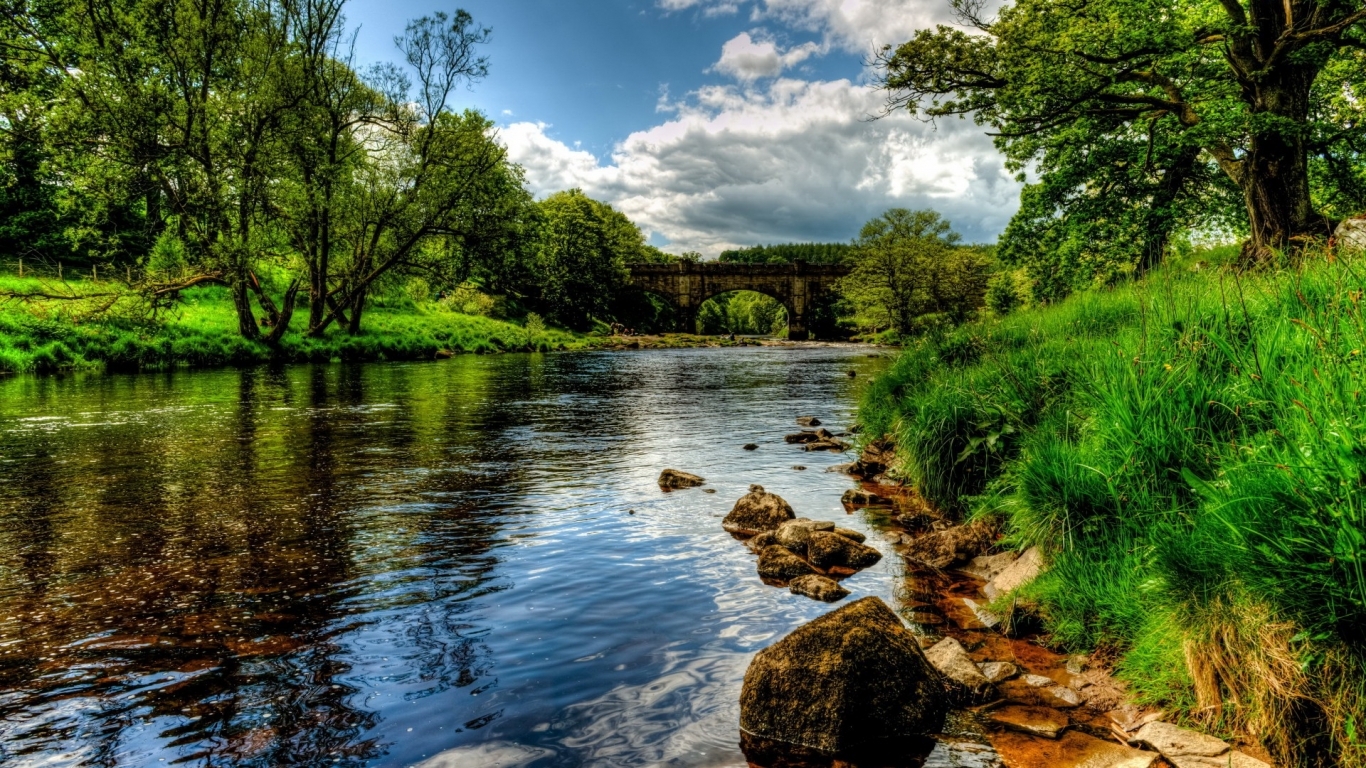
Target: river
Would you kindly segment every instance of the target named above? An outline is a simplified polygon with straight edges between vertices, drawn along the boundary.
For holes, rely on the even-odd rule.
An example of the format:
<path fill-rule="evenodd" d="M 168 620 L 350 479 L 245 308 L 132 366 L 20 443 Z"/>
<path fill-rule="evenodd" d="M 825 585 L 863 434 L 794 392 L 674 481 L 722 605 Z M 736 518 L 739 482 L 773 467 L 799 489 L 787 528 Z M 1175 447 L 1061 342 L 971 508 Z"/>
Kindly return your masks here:
<path fill-rule="evenodd" d="M 807 453 L 782 441 L 799 416 L 816 415 L 837 431 L 850 425 L 860 385 L 887 363 L 862 347 L 814 346 L 466 357 L 434 363 L 349 365 L 0 380 L 0 764 L 53 766 L 244 765 L 506 766 L 743 766 L 737 722 L 740 681 L 752 654 L 831 607 L 759 582 L 753 555 L 720 529 L 720 519 L 753 482 L 783 496 L 804 516 L 839 520 L 891 554 L 872 510 L 848 516 L 838 500 L 853 481 L 828 469 L 851 455 Z M 854 595 L 893 599 L 902 565 L 891 556 L 844 582 Z M 661 493 L 655 479 L 666 466 L 704 475 L 706 488 Z"/>

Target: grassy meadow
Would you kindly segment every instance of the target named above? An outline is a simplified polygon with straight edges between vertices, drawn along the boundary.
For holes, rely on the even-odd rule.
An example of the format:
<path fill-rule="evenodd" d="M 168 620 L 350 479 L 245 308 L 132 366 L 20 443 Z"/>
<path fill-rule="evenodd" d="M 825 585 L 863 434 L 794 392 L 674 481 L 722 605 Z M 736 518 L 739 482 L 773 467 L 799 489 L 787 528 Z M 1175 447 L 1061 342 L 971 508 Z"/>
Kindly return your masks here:
<path fill-rule="evenodd" d="M 974 323 L 913 343 L 865 395 L 860 414 L 868 435 L 894 434 L 902 475 L 942 508 L 964 516 L 999 516 L 1013 547 L 1040 546 L 1050 564 L 1046 574 L 1016 596 L 1041 617 L 1055 646 L 1109 659 L 1137 697 L 1217 732 L 1259 740 L 1285 764 L 1366 766 L 1366 425 L 1366 258 L 1318 255 L 1276 273 L 1239 274 L 1225 268 L 1235 249 L 1217 249 L 1115 289 L 1078 294 L 1060 303 Z"/>
<path fill-rule="evenodd" d="M 297 331 L 287 332 L 277 347 L 242 338 L 227 289 L 213 286 L 187 289 L 175 305 L 154 314 L 128 297 L 115 301 L 98 295 L 118 291 L 117 284 L 70 281 L 59 285 L 63 293 L 92 296 L 83 300 L 30 302 L 13 299 L 0 302 L 0 373 L 42 373 L 75 369 L 116 370 L 155 370 L 173 367 L 207 367 L 275 362 L 310 362 L 431 359 L 446 354 L 572 349 L 590 345 L 589 337 L 539 326 L 537 320 L 524 324 L 457 312 L 436 301 L 415 301 L 405 296 L 376 298 L 366 313 L 362 333 L 352 336 L 334 327 L 322 338 L 307 338 Z M 52 281 L 0 276 L 0 291 L 19 293 L 54 289 Z M 302 329 L 307 319 L 297 312 L 291 327 Z"/>

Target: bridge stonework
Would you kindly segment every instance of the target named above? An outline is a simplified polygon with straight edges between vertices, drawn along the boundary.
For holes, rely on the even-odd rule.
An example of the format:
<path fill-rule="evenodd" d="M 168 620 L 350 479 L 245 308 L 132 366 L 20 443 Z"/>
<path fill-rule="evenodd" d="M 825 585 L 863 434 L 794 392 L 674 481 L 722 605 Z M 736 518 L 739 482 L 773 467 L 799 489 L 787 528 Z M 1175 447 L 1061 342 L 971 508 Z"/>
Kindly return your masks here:
<path fill-rule="evenodd" d="M 677 312 L 680 330 L 693 332 L 701 305 L 714 296 L 731 291 L 746 290 L 762 293 L 779 301 L 787 310 L 789 338 L 795 340 L 809 339 L 808 314 L 817 299 L 834 288 L 837 281 L 850 271 L 844 265 L 815 265 L 799 262 L 788 264 L 750 264 L 711 262 L 679 262 L 670 264 L 628 264 L 632 284 L 643 290 L 661 296 L 672 304 Z"/>

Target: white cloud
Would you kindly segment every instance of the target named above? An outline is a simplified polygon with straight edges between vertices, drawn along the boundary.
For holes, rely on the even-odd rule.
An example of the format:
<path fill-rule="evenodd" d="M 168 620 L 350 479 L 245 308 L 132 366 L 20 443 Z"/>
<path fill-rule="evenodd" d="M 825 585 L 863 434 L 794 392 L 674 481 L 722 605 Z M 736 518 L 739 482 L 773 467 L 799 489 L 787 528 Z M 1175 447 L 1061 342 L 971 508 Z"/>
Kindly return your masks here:
<path fill-rule="evenodd" d="M 779 48 L 776 42 L 757 30 L 754 37 L 748 32 L 740 34 L 723 44 L 721 57 L 711 69 L 717 72 L 728 75 L 742 82 L 749 83 L 762 78 L 776 77 L 785 70 L 794 67 L 812 56 L 824 53 L 822 46 L 809 42 L 784 51 Z"/>
<path fill-rule="evenodd" d="M 647 230 L 668 239 L 672 251 L 695 249 L 712 256 L 729 247 L 778 242 L 845 240 L 855 235 L 863 222 L 891 207 L 936 208 L 969 240 L 990 240 L 1000 232 L 1017 206 L 1019 187 L 986 136 L 971 122 L 952 120 L 930 126 L 902 113 L 877 120 L 867 118 L 881 109 L 883 93 L 845 80 L 818 83 L 780 77 L 764 87 L 708 86 L 669 106 L 670 120 L 631 135 L 616 147 L 608 163 L 548 136 L 545 124 L 521 122 L 506 127 L 502 134 L 513 160 L 526 167 L 529 183 L 539 195 L 575 186 L 616 206 Z"/>
<path fill-rule="evenodd" d="M 827 43 L 855 53 L 867 53 L 884 44 L 894 45 L 909 39 L 915 30 L 953 21 L 953 10 L 948 0 L 749 0 L 752 5 L 752 19 L 778 21 L 795 28 L 820 33 Z M 740 4 L 739 0 L 658 0 L 659 7 L 667 11 L 678 11 L 696 8 L 709 15 L 716 11 L 735 12 Z"/>

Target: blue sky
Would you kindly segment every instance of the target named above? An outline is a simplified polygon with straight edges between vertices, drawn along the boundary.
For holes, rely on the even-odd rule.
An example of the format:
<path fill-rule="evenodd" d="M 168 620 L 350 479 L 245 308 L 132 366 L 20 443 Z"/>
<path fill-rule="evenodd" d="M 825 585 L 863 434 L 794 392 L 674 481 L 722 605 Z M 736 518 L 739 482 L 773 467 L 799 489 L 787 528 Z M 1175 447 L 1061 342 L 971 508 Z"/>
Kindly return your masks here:
<path fill-rule="evenodd" d="M 459 97 L 496 120 L 513 159 L 526 169 L 530 186 L 540 195 L 576 185 L 620 208 L 650 234 L 651 241 L 672 251 L 699 250 L 710 256 L 727 247 L 775 242 L 848 240 L 868 218 L 890 207 L 932 207 L 946 214 L 969 241 L 993 241 L 1015 208 L 1019 190 L 979 127 L 959 120 L 932 126 L 903 114 L 871 122 L 883 99 L 867 82 L 863 60 L 876 44 L 901 42 L 917 28 L 949 20 L 948 0 L 465 0 L 454 6 L 427 0 L 351 0 L 347 17 L 360 29 L 357 54 L 363 63 L 396 59 L 391 40 L 411 17 L 462 7 L 493 30 L 490 77 Z"/>

